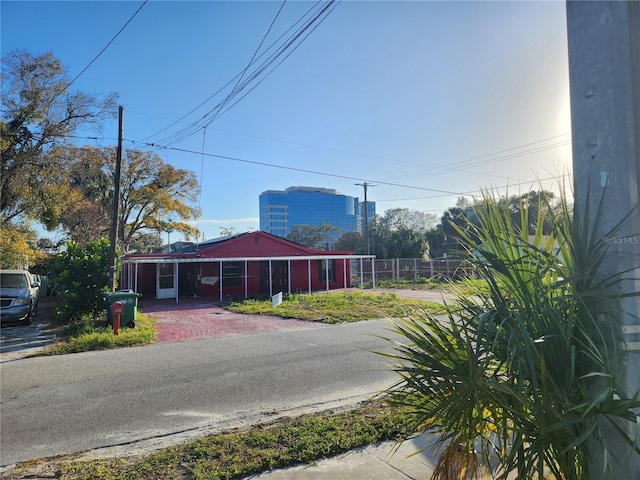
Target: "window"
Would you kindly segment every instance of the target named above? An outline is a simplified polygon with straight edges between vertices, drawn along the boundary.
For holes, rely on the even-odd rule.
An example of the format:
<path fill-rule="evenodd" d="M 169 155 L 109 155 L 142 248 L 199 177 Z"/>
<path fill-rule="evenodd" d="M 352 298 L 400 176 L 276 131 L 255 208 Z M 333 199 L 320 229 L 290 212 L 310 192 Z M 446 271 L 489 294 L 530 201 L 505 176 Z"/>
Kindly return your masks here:
<path fill-rule="evenodd" d="M 335 264 L 335 260 L 322 260 L 319 262 L 320 268 L 320 281 L 325 282 L 327 281 L 327 272 L 328 274 L 328 281 L 331 282 L 335 281 L 336 275 Z M 328 263 L 328 273 L 327 270 L 327 261 Z"/>
<path fill-rule="evenodd" d="M 170 263 L 162 263 L 159 265 L 158 276 L 159 289 L 170 289 L 174 288 L 174 264 Z"/>
<path fill-rule="evenodd" d="M 235 286 L 242 285 L 242 276 L 243 272 L 242 267 L 242 262 L 223 262 L 223 277 L 222 281 L 224 286 Z"/>

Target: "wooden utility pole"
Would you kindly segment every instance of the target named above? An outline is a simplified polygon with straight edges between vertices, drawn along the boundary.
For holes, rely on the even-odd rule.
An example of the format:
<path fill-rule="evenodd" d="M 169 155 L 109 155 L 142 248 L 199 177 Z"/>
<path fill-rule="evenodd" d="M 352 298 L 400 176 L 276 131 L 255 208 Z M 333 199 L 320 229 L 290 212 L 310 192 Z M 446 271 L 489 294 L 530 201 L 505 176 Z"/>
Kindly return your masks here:
<path fill-rule="evenodd" d="M 369 255 L 370 253 L 369 228 L 368 230 L 368 213 L 367 190 L 369 186 L 376 186 L 370 184 L 366 182 L 361 183 L 363 184 L 355 184 L 355 185 L 364 187 L 364 226 L 366 242 L 366 254 Z"/>
<path fill-rule="evenodd" d="M 116 288 L 116 267 L 117 263 L 116 252 L 116 248 L 118 236 L 118 231 L 120 188 L 121 169 L 122 159 L 123 116 L 123 107 L 119 105 L 118 146 L 117 144 L 116 160 L 114 176 L 114 193 L 112 213 L 112 223 L 110 235 L 109 273 L 110 289 L 113 292 Z"/>

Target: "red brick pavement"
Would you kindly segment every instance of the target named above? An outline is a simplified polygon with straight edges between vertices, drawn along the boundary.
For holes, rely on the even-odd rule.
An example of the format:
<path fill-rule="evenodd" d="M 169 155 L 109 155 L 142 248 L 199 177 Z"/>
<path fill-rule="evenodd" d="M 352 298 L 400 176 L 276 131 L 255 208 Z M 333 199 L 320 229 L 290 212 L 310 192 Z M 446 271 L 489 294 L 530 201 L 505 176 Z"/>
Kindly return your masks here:
<path fill-rule="evenodd" d="M 157 342 L 160 343 L 219 337 L 230 335 L 242 335 L 281 330 L 286 330 L 318 327 L 318 323 L 268 316 L 239 314 L 227 311 L 220 307 L 210 299 L 190 299 L 185 298 L 176 303 L 175 299 L 159 300 L 141 300 L 138 307 L 141 312 L 151 315 L 156 321 L 156 328 L 158 332 Z"/>

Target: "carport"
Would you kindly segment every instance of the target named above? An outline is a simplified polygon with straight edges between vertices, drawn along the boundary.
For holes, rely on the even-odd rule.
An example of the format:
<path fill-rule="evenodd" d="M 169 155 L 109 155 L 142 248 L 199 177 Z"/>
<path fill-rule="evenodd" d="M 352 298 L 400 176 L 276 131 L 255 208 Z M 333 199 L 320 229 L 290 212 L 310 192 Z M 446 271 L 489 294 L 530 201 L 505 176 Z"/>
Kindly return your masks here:
<path fill-rule="evenodd" d="M 374 267 L 375 255 L 335 254 L 319 255 L 272 256 L 264 257 L 223 257 L 163 256 L 143 257 L 129 256 L 124 258 L 120 284 L 122 288 L 139 291 L 140 267 L 146 265 L 156 265 L 156 298 L 174 298 L 177 303 L 181 294 L 180 278 L 181 270 L 188 266 L 199 266 L 217 264 L 220 275 L 216 277 L 208 277 L 202 276 L 197 279 L 200 285 L 214 286 L 217 282 L 219 299 L 223 301 L 225 289 L 225 278 L 229 284 L 233 278 L 235 288 L 237 279 L 243 279 L 244 299 L 255 293 L 250 291 L 249 273 L 251 264 L 262 265 L 268 285 L 268 293 L 270 297 L 281 291 L 279 286 L 286 285 L 287 293 L 292 294 L 292 268 L 305 264 L 307 276 L 306 291 L 312 294 L 314 282 L 312 278 L 312 262 L 320 262 L 324 269 L 324 289 L 329 292 L 331 284 L 336 285 L 338 279 L 331 276 L 330 268 L 337 262 L 342 262 L 342 288 L 349 288 L 351 284 L 350 272 L 353 265 L 358 265 L 360 272 L 360 286 L 363 286 L 364 262 L 371 262 L 371 272 L 375 271 Z M 243 265 L 243 271 L 232 277 L 224 276 L 225 265 Z M 286 273 L 282 272 L 280 268 L 286 263 Z M 280 269 L 277 273 L 274 268 L 277 264 Z M 375 273 L 372 278 L 375 289 Z"/>

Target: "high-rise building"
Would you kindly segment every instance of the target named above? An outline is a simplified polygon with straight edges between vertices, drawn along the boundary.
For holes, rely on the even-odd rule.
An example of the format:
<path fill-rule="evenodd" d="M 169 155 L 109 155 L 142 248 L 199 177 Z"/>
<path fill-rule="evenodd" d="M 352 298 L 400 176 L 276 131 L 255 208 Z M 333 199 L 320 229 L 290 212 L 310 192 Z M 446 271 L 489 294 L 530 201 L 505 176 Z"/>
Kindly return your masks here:
<path fill-rule="evenodd" d="M 364 209 L 363 203 L 356 197 L 344 195 L 334 189 L 329 189 L 313 187 L 293 186 L 282 191 L 268 190 L 262 193 L 259 198 L 260 208 L 260 230 L 279 236 L 285 237 L 290 233 L 292 228 L 298 225 L 314 225 L 318 226 L 324 222 L 340 229 L 340 233 L 336 237 L 348 232 L 363 232 L 363 220 L 361 216 Z M 367 208 L 370 219 L 375 213 L 375 202 L 367 202 Z"/>

